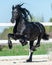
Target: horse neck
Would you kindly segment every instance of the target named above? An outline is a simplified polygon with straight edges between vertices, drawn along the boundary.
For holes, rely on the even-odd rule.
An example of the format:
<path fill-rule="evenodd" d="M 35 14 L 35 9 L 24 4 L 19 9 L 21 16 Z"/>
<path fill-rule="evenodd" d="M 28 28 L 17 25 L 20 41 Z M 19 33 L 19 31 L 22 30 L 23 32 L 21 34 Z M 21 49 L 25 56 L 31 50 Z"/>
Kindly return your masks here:
<path fill-rule="evenodd" d="M 24 20 L 23 17 L 18 17 L 20 18 L 16 19 L 16 23 L 15 26 L 18 26 L 19 22 L 20 24 L 23 23 Z"/>

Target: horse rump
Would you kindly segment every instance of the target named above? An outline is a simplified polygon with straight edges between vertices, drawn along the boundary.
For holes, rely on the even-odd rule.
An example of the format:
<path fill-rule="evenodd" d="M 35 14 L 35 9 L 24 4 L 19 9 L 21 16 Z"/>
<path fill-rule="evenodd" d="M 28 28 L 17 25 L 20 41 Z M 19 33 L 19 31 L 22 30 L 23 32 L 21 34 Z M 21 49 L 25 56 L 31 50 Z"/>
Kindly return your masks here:
<path fill-rule="evenodd" d="M 44 34 L 42 38 L 42 39 L 47 40 L 49 40 L 49 35 L 45 33 Z"/>

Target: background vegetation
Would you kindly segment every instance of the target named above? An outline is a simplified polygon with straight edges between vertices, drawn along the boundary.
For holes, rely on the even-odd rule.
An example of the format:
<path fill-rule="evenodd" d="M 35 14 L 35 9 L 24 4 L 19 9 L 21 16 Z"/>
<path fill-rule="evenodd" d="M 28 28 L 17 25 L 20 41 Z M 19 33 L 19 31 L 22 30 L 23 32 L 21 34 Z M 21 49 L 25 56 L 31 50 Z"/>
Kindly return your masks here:
<path fill-rule="evenodd" d="M 0 50 L 0 56 L 10 56 L 23 55 L 28 55 L 29 53 L 29 46 L 27 45 L 22 47 L 21 45 L 13 45 L 13 48 L 11 49 L 8 48 L 8 46 L 4 46 L 2 50 L 1 52 Z M 52 50 L 52 44 L 40 44 L 42 45 L 38 48 L 36 49 L 38 50 L 33 53 L 36 55 L 41 54 L 45 54 L 49 53 L 50 50 Z"/>

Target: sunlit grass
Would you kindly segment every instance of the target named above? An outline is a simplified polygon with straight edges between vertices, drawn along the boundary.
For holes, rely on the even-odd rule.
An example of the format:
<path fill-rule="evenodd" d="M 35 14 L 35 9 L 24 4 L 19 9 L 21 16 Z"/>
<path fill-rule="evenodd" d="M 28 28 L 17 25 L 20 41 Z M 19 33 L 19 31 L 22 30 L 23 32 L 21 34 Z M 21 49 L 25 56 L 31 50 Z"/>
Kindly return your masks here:
<path fill-rule="evenodd" d="M 29 46 L 27 45 L 23 47 L 24 46 L 18 45 L 13 45 L 13 48 L 11 49 L 8 48 L 8 46 L 4 46 L 2 50 L 1 52 L 0 50 L 0 56 L 10 56 L 23 55 L 28 55 L 29 53 Z M 37 47 L 37 51 L 34 52 L 35 55 L 42 54 L 47 54 L 50 48 L 51 48 L 52 51 L 52 44 L 41 44 L 41 45 L 38 49 Z"/>

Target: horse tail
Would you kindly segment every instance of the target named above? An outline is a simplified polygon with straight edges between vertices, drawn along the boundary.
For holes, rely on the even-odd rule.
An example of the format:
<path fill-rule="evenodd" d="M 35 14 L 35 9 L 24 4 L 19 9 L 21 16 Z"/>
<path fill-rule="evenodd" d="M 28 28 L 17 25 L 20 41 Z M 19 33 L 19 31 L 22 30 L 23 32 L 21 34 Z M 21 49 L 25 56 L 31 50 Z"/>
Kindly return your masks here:
<path fill-rule="evenodd" d="M 44 34 L 42 38 L 42 39 L 47 40 L 49 40 L 49 35 L 45 33 Z"/>

